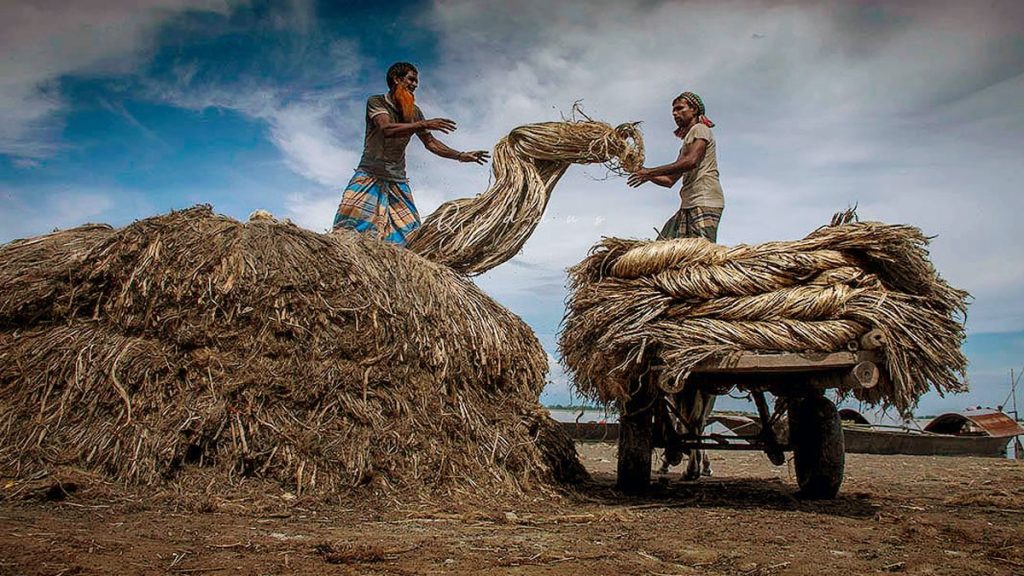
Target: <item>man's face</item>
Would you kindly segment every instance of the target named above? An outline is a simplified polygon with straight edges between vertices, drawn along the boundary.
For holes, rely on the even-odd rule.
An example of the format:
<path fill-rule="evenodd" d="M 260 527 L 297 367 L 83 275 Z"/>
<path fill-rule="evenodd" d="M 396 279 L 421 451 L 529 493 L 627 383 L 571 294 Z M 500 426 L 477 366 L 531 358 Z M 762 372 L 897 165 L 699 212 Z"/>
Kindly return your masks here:
<path fill-rule="evenodd" d="M 403 87 L 411 93 L 414 93 L 418 85 L 418 72 L 414 70 L 410 70 L 403 76 L 397 78 L 397 84 Z"/>
<path fill-rule="evenodd" d="M 672 114 L 677 126 L 683 126 L 689 123 L 693 119 L 696 114 L 696 112 L 685 99 L 676 100 L 672 105 Z"/>

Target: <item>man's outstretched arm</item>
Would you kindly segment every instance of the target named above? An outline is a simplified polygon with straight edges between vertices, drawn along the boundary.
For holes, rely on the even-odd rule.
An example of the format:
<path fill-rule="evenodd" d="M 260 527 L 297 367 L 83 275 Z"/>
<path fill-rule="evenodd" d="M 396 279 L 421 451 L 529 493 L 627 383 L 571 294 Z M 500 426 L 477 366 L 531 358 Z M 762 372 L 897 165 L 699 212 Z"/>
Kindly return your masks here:
<path fill-rule="evenodd" d="M 657 176 L 649 178 L 648 181 L 663 187 L 670 188 L 682 177 L 682 173 L 677 173 L 679 174 L 671 175 Z"/>
<path fill-rule="evenodd" d="M 707 142 L 702 139 L 697 139 L 687 146 L 680 153 L 676 160 L 672 163 L 648 169 L 643 169 L 631 175 L 627 183 L 632 187 L 637 187 L 645 182 L 650 181 L 666 187 L 672 186 L 686 172 L 696 167 L 703 159 L 706 152 Z"/>
<path fill-rule="evenodd" d="M 417 134 L 427 150 L 441 157 L 464 162 L 474 162 L 478 164 L 485 164 L 490 157 L 490 153 L 482 150 L 478 151 L 459 152 L 449 147 L 429 133 L 425 131 L 417 132 Z"/>
<path fill-rule="evenodd" d="M 387 112 L 373 115 L 372 119 L 376 126 L 381 129 L 382 133 L 386 138 L 390 138 L 406 136 L 431 130 L 439 131 L 446 134 L 456 130 L 456 123 L 450 119 L 438 118 L 407 123 L 392 122 Z"/>

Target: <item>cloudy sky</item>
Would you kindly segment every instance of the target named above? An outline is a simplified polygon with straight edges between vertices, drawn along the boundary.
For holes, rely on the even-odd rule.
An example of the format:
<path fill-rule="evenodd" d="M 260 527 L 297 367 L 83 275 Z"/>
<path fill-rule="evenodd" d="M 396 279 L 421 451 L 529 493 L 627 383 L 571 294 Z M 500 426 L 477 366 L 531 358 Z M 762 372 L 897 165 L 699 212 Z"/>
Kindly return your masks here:
<path fill-rule="evenodd" d="M 1015 0 L 984 2 L 668 2 L 644 1 L 516 2 L 231 2 L 208 0 L 2 2 L 0 13 L 0 242 L 94 221 L 118 224 L 202 202 L 238 219 L 261 207 L 316 231 L 325 231 L 361 151 L 365 98 L 385 91 L 384 70 L 395 60 L 413 61 L 421 70 L 420 104 L 427 115 L 454 118 L 460 129 L 442 139 L 458 150 L 488 148 L 519 124 L 560 119 L 580 99 L 589 115 L 611 123 L 642 120 L 650 165 L 672 161 L 678 149 L 669 112 L 671 98 L 684 89 L 702 93 L 715 127 L 726 208 L 718 239 L 725 244 L 799 238 L 828 220 L 832 212 L 856 204 L 862 219 L 914 224 L 933 236 L 932 259 L 945 278 L 975 295 L 968 322 L 971 395 L 922 401 L 921 413 L 1001 402 L 1008 392 L 1009 370 L 1024 365 L 1024 257 L 1015 223 L 1024 211 L 1024 5 Z M 574 167 L 553 194 L 545 220 L 518 257 L 475 281 L 532 325 L 553 359 L 546 401 L 565 402 L 570 394 L 554 358 L 556 334 L 564 309 L 566 268 L 579 261 L 602 236 L 649 237 L 678 206 L 677 192 L 650 185 L 633 190 L 600 167 Z M 488 185 L 489 169 L 433 157 L 414 139 L 409 152 L 410 180 L 423 215 L 447 200 L 481 193 Z"/>

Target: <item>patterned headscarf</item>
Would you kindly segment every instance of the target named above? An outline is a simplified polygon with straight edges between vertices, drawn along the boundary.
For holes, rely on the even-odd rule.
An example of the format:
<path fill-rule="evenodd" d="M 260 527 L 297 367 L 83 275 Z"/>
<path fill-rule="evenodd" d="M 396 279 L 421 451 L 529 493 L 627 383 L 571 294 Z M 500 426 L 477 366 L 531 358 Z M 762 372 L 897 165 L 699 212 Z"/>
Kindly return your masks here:
<path fill-rule="evenodd" d="M 704 104 L 702 99 L 697 93 L 687 91 L 679 95 L 676 100 L 683 99 L 693 108 L 697 111 L 698 117 L 698 121 L 709 127 L 714 127 L 715 125 L 711 120 L 707 118 Z"/>

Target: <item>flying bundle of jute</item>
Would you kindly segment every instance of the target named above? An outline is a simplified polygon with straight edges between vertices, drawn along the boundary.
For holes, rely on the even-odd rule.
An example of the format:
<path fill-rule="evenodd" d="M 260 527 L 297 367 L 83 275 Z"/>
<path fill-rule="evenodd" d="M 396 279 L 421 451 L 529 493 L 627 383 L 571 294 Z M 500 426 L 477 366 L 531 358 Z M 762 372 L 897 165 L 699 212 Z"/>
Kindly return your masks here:
<path fill-rule="evenodd" d="M 856 345 L 869 331 L 883 346 L 885 377 L 876 388 L 852 390 L 861 400 L 893 406 L 904 413 L 913 408 L 921 395 L 933 388 L 941 393 L 963 391 L 966 359 L 961 350 L 968 294 L 945 283 L 928 260 L 927 239 L 918 228 L 873 222 L 854 222 L 822 227 L 801 240 L 727 247 L 696 238 L 647 241 L 607 238 L 593 248 L 589 257 L 570 270 L 572 292 L 559 344 L 563 359 L 581 396 L 605 402 L 625 399 L 640 372 L 653 363 L 662 367 L 662 377 L 683 380 L 697 364 L 713 355 L 735 352 L 834 352 Z"/>
<path fill-rule="evenodd" d="M 24 480 L 66 465 L 132 484 L 183 486 L 196 477 L 209 478 L 212 491 L 228 491 L 247 479 L 279 482 L 282 488 L 312 495 L 381 494 L 396 502 L 402 494 L 475 494 L 488 497 L 546 488 L 581 472 L 572 444 L 549 423 L 538 403 L 547 367 L 546 355 L 529 327 L 462 277 L 411 252 L 352 233 L 318 234 L 266 218 L 242 223 L 200 207 L 143 220 L 120 229 L 91 225 L 0 246 L 0 469 L 4 477 Z"/>
<path fill-rule="evenodd" d="M 635 124 L 623 124 L 617 127 L 587 119 L 583 121 L 550 122 L 526 125 L 516 128 L 498 142 L 493 151 L 493 182 L 486 192 L 476 197 L 459 199 L 442 204 L 409 238 L 408 248 L 431 260 L 445 265 L 463 274 L 474 275 L 482 273 L 512 258 L 522 247 L 540 222 L 553 189 L 570 164 L 606 163 L 614 171 L 633 172 L 642 167 L 644 159 L 642 138 Z"/>

